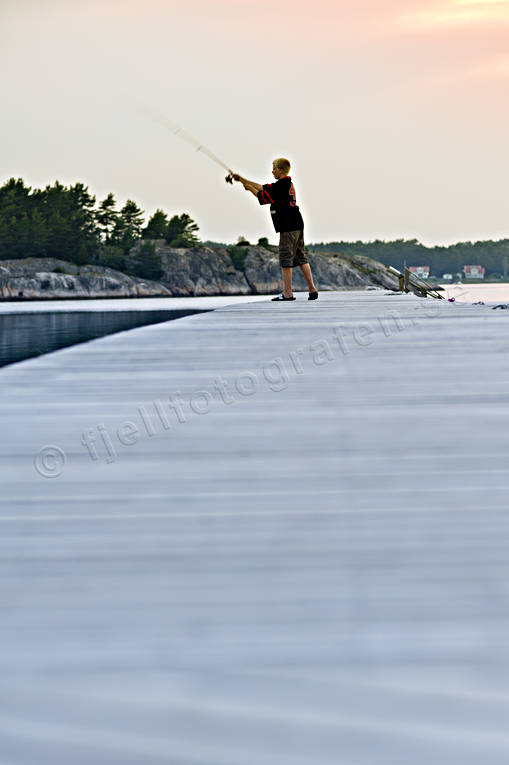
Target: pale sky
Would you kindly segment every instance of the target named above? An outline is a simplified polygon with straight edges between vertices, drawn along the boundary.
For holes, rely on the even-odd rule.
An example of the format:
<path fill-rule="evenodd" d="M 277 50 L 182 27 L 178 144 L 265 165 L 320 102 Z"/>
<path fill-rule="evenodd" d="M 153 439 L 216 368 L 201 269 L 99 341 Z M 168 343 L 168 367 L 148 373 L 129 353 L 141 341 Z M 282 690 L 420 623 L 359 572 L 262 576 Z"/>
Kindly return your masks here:
<path fill-rule="evenodd" d="M 509 0 L 316 0 L 312 2 L 241 0 L 0 0 L 0 51 L 3 148 L 0 181 L 20 176 L 32 186 L 83 181 L 100 200 L 112 190 L 120 204 L 131 197 L 150 215 L 158 206 L 171 214 L 187 211 L 200 224 L 200 237 L 234 242 L 240 234 L 255 242 L 262 235 L 276 242 L 268 211 L 239 186 L 225 185 L 223 170 L 148 118 L 142 109 L 159 111 L 194 135 L 236 171 L 258 182 L 270 181 L 271 160 L 278 155 L 289 157 L 308 242 L 403 237 L 434 243 L 509 236 L 509 208 L 507 199 L 509 114 Z"/>

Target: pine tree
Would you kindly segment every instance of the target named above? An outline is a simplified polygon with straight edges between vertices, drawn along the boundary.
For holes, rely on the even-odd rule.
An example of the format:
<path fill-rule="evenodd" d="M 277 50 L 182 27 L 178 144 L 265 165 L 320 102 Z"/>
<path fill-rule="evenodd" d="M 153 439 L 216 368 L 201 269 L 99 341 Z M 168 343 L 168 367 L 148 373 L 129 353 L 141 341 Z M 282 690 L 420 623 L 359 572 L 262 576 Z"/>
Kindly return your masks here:
<path fill-rule="evenodd" d="M 149 220 L 147 226 L 142 232 L 142 237 L 145 239 L 160 239 L 166 237 L 168 226 L 168 215 L 162 210 L 158 208 Z"/>
<path fill-rule="evenodd" d="M 104 244 L 108 244 L 111 239 L 117 220 L 118 214 L 116 210 L 116 202 L 113 193 L 109 193 L 105 199 L 100 203 L 95 215 L 96 225 L 99 231 L 101 239 Z"/>
<path fill-rule="evenodd" d="M 96 197 L 88 192 L 88 187 L 81 183 L 77 183 L 73 186 L 70 186 L 67 192 L 69 199 L 71 222 L 71 229 L 75 253 L 72 257 L 73 263 L 84 264 L 93 260 L 97 254 L 100 241 L 97 230 L 95 216 Z"/>
<path fill-rule="evenodd" d="M 10 178 L 0 189 L 0 259 L 21 258 L 28 257 L 33 254 L 30 245 L 29 227 L 30 223 L 29 213 L 31 205 L 30 196 L 31 189 L 25 185 L 22 179 Z"/>
<path fill-rule="evenodd" d="M 30 225 L 30 244 L 29 249 L 33 257 L 43 257 L 47 255 L 48 230 L 46 221 L 40 209 L 34 207 L 31 214 Z"/>
<path fill-rule="evenodd" d="M 116 222 L 111 239 L 111 243 L 121 247 L 124 252 L 128 253 L 140 237 L 143 225 L 143 212 L 134 201 L 128 199 L 124 206 L 121 210 Z"/>
<path fill-rule="evenodd" d="M 190 247 L 197 243 L 199 240 L 195 233 L 199 230 L 199 226 L 194 222 L 188 214 L 184 213 L 179 216 L 175 215 L 169 221 L 166 233 L 166 240 L 169 245 L 176 247 Z"/>

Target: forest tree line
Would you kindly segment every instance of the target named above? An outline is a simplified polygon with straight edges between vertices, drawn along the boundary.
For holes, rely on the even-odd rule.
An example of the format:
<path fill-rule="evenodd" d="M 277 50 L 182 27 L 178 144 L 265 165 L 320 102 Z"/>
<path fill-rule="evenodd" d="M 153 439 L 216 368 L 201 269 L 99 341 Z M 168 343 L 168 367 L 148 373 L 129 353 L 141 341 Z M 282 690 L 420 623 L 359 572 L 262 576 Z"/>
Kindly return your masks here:
<path fill-rule="evenodd" d="M 170 217 L 161 209 L 156 210 L 145 225 L 143 212 L 133 200 L 128 200 L 119 211 L 113 193 L 98 203 L 84 184 L 79 183 L 66 187 L 57 181 L 43 189 L 31 189 L 20 179 L 10 178 L 0 189 L 0 260 L 34 257 L 54 257 L 82 265 L 95 263 L 144 278 L 157 279 L 162 275 L 161 260 L 151 239 L 162 239 L 174 247 L 190 247 L 198 242 L 198 225 L 185 213 Z M 141 242 L 134 256 L 128 256 L 133 247 Z"/>
<path fill-rule="evenodd" d="M 79 183 L 66 187 L 57 181 L 43 189 L 31 189 L 20 179 L 11 178 L 0 187 L 0 260 L 33 257 L 55 257 L 81 265 L 94 263 L 145 278 L 158 279 L 162 274 L 161 262 L 152 240 L 161 238 L 173 247 L 189 247 L 198 243 L 198 226 L 187 213 L 170 216 L 159 208 L 145 223 L 144 213 L 136 203 L 129 198 L 120 210 L 112 192 L 99 203 L 84 184 Z M 448 246 L 426 247 L 416 239 L 390 241 L 317 243 L 308 246 L 309 251 L 365 255 L 401 270 L 405 266 L 428 265 L 433 276 L 441 277 L 443 273 L 460 274 L 464 265 L 483 265 L 487 276 L 509 277 L 509 240 L 464 242 Z M 205 245 L 232 248 L 224 244 L 207 241 Z M 237 245 L 249 245 L 244 237 L 239 237 Z M 268 247 L 268 240 L 262 237 L 257 244 Z M 131 252 L 136 244 L 136 255 Z"/>
<path fill-rule="evenodd" d="M 405 266 L 429 266 L 431 275 L 441 279 L 443 273 L 462 274 L 463 265 L 480 265 L 486 268 L 486 277 L 509 277 L 509 239 L 494 241 L 461 242 L 454 245 L 427 247 L 415 239 L 408 240 L 400 239 L 387 242 L 378 240 L 371 242 L 334 242 L 309 245 L 308 249 L 312 252 L 331 252 L 364 255 L 401 270 Z"/>

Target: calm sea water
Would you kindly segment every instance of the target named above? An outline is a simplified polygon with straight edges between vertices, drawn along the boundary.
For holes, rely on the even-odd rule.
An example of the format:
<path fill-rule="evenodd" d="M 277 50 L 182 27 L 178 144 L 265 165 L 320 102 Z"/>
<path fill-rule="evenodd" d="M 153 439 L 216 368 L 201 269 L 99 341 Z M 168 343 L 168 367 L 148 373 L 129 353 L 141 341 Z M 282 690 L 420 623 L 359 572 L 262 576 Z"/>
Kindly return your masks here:
<path fill-rule="evenodd" d="M 482 301 L 486 303 L 509 303 L 509 283 L 493 284 L 472 284 L 465 283 L 458 285 L 443 284 L 443 286 L 448 298 L 453 297 L 458 301 L 472 303 Z"/>
<path fill-rule="evenodd" d="M 81 301 L 37 301 L 25 303 L 0 302 L 0 367 L 68 346 L 135 327 L 162 322 L 232 304 L 268 300 L 266 295 L 254 296 L 241 296 L 219 297 L 106 300 L 102 299 L 86 301 L 86 309 Z M 462 302 L 509 303 L 509 283 L 497 284 L 466 284 L 459 285 L 443 284 L 446 295 Z"/>
<path fill-rule="evenodd" d="M 46 353 L 61 348 L 136 327 L 170 320 L 204 311 L 196 309 L 176 310 L 84 311 L 54 311 L 46 310 L 40 313 L 0 313 L 0 366 L 2 366 Z"/>
<path fill-rule="evenodd" d="M 57 349 L 136 327 L 170 320 L 234 304 L 267 300 L 265 295 L 171 298 L 143 298 L 33 301 L 20 302 L 0 301 L 0 366 L 43 354 Z"/>

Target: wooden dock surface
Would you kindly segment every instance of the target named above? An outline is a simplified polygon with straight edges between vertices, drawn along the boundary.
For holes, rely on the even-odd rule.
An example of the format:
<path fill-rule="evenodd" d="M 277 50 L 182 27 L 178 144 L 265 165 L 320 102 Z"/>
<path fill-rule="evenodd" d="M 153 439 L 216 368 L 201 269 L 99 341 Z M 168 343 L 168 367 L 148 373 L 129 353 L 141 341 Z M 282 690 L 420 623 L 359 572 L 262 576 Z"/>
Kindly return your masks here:
<path fill-rule="evenodd" d="M 505 765 L 509 758 L 509 311 L 375 292 L 322 293 L 318 302 L 248 303 L 109 336 L 0 370 L 1 406 L 0 586 L 2 613 L 0 640 L 0 765 L 342 765 Z"/>

